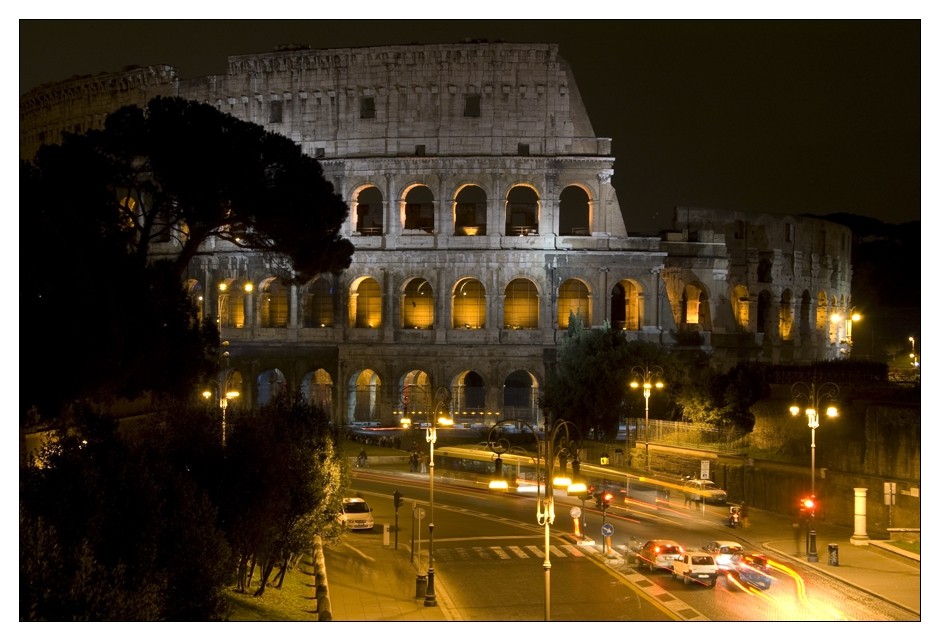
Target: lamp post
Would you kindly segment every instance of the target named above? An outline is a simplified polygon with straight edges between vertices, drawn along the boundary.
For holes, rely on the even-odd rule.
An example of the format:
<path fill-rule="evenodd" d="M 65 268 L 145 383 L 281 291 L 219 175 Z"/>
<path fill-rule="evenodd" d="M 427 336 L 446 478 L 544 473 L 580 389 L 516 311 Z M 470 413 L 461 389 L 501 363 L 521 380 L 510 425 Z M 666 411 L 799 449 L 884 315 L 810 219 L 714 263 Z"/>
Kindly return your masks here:
<path fill-rule="evenodd" d="M 411 418 L 408 414 L 408 409 L 411 399 L 411 391 L 415 390 L 424 395 L 424 412 L 427 413 L 429 404 L 427 400 L 429 395 L 427 389 L 423 386 L 413 383 L 403 385 L 401 399 L 403 411 L 400 421 L 400 425 L 407 430 L 413 426 L 413 422 Z M 416 435 L 412 432 L 412 436 Z"/>
<path fill-rule="evenodd" d="M 550 527 L 555 518 L 553 492 L 555 459 L 560 456 L 566 460 L 569 455 L 577 462 L 577 441 L 571 438 L 571 430 L 579 434 L 577 426 L 573 423 L 564 419 L 557 419 L 551 426 L 546 428 L 543 440 L 539 440 L 538 433 L 534 427 L 519 419 L 508 419 L 498 422 L 491 428 L 490 435 L 502 425 L 512 425 L 530 431 L 536 440 L 540 451 L 544 448 L 545 468 L 545 493 L 543 498 L 541 490 L 540 454 L 536 453 L 537 523 L 544 528 L 544 558 L 543 567 L 545 571 L 545 621 L 551 621 L 550 594 L 550 572 L 551 568 L 550 553 Z"/>
<path fill-rule="evenodd" d="M 229 402 L 239 397 L 239 392 L 235 390 L 229 390 L 220 395 L 218 387 L 216 383 L 216 394 L 221 411 L 222 445 L 226 446 L 226 412 Z M 212 398 L 213 392 L 205 389 L 202 393 L 203 398 L 208 401 Z"/>
<path fill-rule="evenodd" d="M 444 428 L 453 426 L 453 420 L 450 414 L 451 394 L 445 387 L 439 387 L 435 393 L 436 402 L 431 423 L 427 429 L 426 440 L 430 444 L 429 465 L 429 501 L 430 505 L 429 530 L 429 550 L 428 579 L 424 604 L 427 607 L 437 606 L 436 596 L 434 590 L 434 578 L 435 574 L 434 567 L 433 545 L 434 525 L 434 445 L 437 439 L 435 422 Z"/>
<path fill-rule="evenodd" d="M 816 452 L 815 431 L 820 425 L 820 406 L 829 401 L 824 410 L 827 417 L 833 418 L 838 416 L 838 410 L 832 402 L 838 397 L 839 389 L 835 383 L 827 382 L 818 385 L 814 381 L 809 383 L 797 382 L 791 386 L 791 392 L 793 399 L 793 404 L 790 408 L 791 415 L 795 417 L 804 412 L 811 432 L 811 483 L 810 500 L 815 504 L 815 464 Z M 807 557 L 809 561 L 818 561 L 818 556 L 816 551 L 815 530 L 808 522 L 809 536 Z M 810 512 L 810 520 L 815 519 L 815 509 Z"/>
<path fill-rule="evenodd" d="M 631 371 L 634 378 L 630 383 L 630 388 L 636 390 L 642 388 L 645 404 L 645 430 L 646 470 L 650 472 L 651 464 L 649 450 L 649 432 L 650 428 L 649 417 L 649 400 L 652 389 L 662 390 L 665 386 L 662 381 L 663 371 L 661 367 L 657 366 L 650 367 L 645 366 L 634 366 Z"/>

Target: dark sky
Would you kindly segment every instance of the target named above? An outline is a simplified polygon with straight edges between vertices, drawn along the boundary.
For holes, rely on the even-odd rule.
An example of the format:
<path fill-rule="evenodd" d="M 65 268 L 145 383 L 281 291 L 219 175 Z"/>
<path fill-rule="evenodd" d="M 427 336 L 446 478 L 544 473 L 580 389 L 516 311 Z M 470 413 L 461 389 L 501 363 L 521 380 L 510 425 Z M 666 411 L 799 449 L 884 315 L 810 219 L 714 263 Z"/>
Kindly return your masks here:
<path fill-rule="evenodd" d="M 597 136 L 612 138 L 616 160 L 614 182 L 629 231 L 655 231 L 668 228 L 675 205 L 692 205 L 776 213 L 830 213 L 843 211 L 897 223 L 921 219 L 921 22 L 917 20 L 770 20 L 404 20 L 248 20 L 23 20 L 19 21 L 20 91 L 76 75 L 118 70 L 128 65 L 171 64 L 186 78 L 225 73 L 227 56 L 272 51 L 278 44 L 295 43 L 319 48 L 393 44 L 451 42 L 472 38 L 521 42 L 557 42 L 573 69 Z"/>

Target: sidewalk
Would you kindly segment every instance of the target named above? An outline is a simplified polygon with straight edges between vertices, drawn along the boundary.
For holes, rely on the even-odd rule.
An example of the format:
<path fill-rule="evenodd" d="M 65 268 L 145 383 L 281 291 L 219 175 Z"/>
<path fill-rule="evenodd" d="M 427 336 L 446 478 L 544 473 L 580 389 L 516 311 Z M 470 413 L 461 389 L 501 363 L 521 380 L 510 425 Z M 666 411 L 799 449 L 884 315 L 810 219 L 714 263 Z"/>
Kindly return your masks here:
<path fill-rule="evenodd" d="M 738 540 L 747 548 L 784 558 L 793 568 L 808 567 L 906 610 L 920 621 L 922 601 L 919 558 L 909 558 L 896 552 L 884 542 L 871 541 L 865 546 L 854 545 L 850 540 L 853 533 L 849 528 L 835 527 L 822 522 L 815 523 L 818 562 L 807 561 L 805 553 L 805 532 L 801 532 L 799 543 L 794 539 L 791 518 L 751 507 L 749 528 L 731 528 L 708 521 L 715 529 L 714 540 Z M 334 621 L 459 621 L 460 617 L 440 583 L 434 584 L 437 606 L 425 607 L 423 597 L 417 598 L 417 577 L 426 573 L 411 562 L 407 548 L 400 543 L 397 553 L 391 546 L 384 546 L 381 538 L 354 538 L 355 548 L 345 544 L 324 549 Z M 838 565 L 830 565 L 829 544 L 838 545 Z M 382 467 L 383 472 L 402 473 L 403 464 Z M 552 532 L 560 536 L 566 534 L 556 527 Z"/>
<path fill-rule="evenodd" d="M 459 620 L 439 582 L 435 581 L 435 594 L 437 606 L 425 606 L 424 595 L 417 597 L 419 574 L 426 576 L 424 568 L 420 571 L 410 562 L 410 554 L 400 542 L 397 553 L 392 546 L 385 547 L 380 537 L 358 537 L 352 532 L 347 538 L 354 539 L 353 547 L 345 543 L 335 546 L 324 547 L 328 586 L 334 621 L 358 622 L 385 621 L 436 621 Z"/>

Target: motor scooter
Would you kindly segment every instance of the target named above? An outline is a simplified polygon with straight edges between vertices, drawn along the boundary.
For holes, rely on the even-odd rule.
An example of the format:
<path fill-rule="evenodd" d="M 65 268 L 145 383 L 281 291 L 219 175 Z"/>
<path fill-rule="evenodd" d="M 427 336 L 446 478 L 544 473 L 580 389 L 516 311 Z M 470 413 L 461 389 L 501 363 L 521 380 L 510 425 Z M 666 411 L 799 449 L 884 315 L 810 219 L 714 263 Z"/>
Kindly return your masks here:
<path fill-rule="evenodd" d="M 736 527 L 740 521 L 741 515 L 739 506 L 731 506 L 729 509 L 729 514 L 728 523 L 731 528 L 736 528 Z"/>

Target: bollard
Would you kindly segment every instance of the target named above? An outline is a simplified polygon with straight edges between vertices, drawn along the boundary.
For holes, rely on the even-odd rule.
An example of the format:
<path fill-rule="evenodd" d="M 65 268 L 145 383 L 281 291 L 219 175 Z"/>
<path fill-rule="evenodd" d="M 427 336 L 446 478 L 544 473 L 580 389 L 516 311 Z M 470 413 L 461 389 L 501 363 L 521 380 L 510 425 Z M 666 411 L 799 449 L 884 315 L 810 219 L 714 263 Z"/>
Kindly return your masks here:
<path fill-rule="evenodd" d="M 383 524 L 383 547 L 390 547 L 390 524 Z"/>
<path fill-rule="evenodd" d="M 828 563 L 831 566 L 839 566 L 839 548 L 838 544 L 829 544 L 828 547 L 829 558 Z"/>

